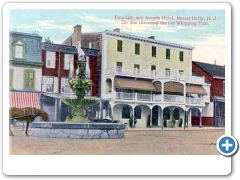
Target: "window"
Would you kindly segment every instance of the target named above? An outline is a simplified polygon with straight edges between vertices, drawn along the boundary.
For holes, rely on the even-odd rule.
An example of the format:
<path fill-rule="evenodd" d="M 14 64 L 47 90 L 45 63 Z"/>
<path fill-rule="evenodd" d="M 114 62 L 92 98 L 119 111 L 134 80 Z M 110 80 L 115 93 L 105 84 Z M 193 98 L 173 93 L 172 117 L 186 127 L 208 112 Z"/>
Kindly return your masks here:
<path fill-rule="evenodd" d="M 134 64 L 134 69 L 140 69 L 140 65 L 136 64 Z"/>
<path fill-rule="evenodd" d="M 118 62 L 116 63 L 117 67 L 117 71 L 118 73 L 122 73 L 122 62 Z"/>
<path fill-rule="evenodd" d="M 179 74 L 183 74 L 185 72 L 183 70 L 179 70 Z"/>
<path fill-rule="evenodd" d="M 13 88 L 13 80 L 14 74 L 14 70 L 10 68 L 9 71 L 9 88 Z"/>
<path fill-rule="evenodd" d="M 43 92 L 54 92 L 54 77 L 47 76 L 43 76 L 42 89 Z"/>
<path fill-rule="evenodd" d="M 27 90 L 34 90 L 35 88 L 35 71 L 31 69 L 26 69 L 24 72 L 24 89 Z"/>
<path fill-rule="evenodd" d="M 155 65 L 151 65 L 152 76 L 155 77 L 156 75 L 156 66 Z"/>
<path fill-rule="evenodd" d="M 46 54 L 46 68 L 55 68 L 55 63 L 56 59 L 55 52 L 53 52 L 47 51 Z"/>
<path fill-rule="evenodd" d="M 141 109 L 138 105 L 136 108 L 135 106 L 134 113 L 136 119 L 141 119 Z"/>
<path fill-rule="evenodd" d="M 170 59 L 170 49 L 166 49 L 166 59 Z"/>
<path fill-rule="evenodd" d="M 140 68 L 140 65 L 136 64 L 134 64 L 134 70 L 135 74 L 139 74 L 140 73 L 140 69 L 139 71 Z"/>
<path fill-rule="evenodd" d="M 165 68 L 165 74 L 168 78 L 170 75 L 170 69 L 169 68 Z"/>
<path fill-rule="evenodd" d="M 122 42 L 123 41 L 119 40 L 117 42 L 117 50 L 118 52 L 122 52 Z"/>
<path fill-rule="evenodd" d="M 152 46 L 152 57 L 156 57 L 156 47 L 154 46 Z"/>
<path fill-rule="evenodd" d="M 117 67 L 122 67 L 122 62 L 118 62 L 116 63 Z"/>
<path fill-rule="evenodd" d="M 122 119 L 129 119 L 130 117 L 130 107 L 128 106 L 123 106 L 122 111 Z"/>
<path fill-rule="evenodd" d="M 156 71 L 156 66 L 155 65 L 151 65 L 151 71 Z"/>
<path fill-rule="evenodd" d="M 64 54 L 64 69 L 66 70 L 73 69 L 73 61 L 74 57 L 73 54 Z"/>
<path fill-rule="evenodd" d="M 179 61 L 183 61 L 184 57 L 184 55 L 183 51 L 180 51 L 179 54 Z"/>
<path fill-rule="evenodd" d="M 61 78 L 61 93 L 72 93 L 71 89 L 70 88 L 69 81 L 68 83 L 69 79 L 67 78 Z"/>
<path fill-rule="evenodd" d="M 19 40 L 13 44 L 13 57 L 19 59 L 24 59 L 25 57 L 25 47 L 24 43 L 20 40 Z"/>
<path fill-rule="evenodd" d="M 135 44 L 135 54 L 140 55 L 140 44 L 136 43 Z"/>

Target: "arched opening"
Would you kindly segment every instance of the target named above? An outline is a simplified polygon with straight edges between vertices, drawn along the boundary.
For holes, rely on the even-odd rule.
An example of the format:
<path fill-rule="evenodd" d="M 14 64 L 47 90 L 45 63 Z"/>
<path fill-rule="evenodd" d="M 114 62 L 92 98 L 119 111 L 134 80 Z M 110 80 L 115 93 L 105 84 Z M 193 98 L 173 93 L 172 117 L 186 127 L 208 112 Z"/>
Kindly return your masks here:
<path fill-rule="evenodd" d="M 134 114 L 136 119 L 141 119 L 142 115 L 141 117 L 141 107 L 138 106 L 134 108 Z"/>
<path fill-rule="evenodd" d="M 152 124 L 153 126 L 157 126 L 158 125 L 159 113 L 159 107 L 158 106 L 154 106 L 152 110 Z"/>
<path fill-rule="evenodd" d="M 166 120 L 170 120 L 170 108 L 164 108 L 163 113 L 163 118 Z"/>
<path fill-rule="evenodd" d="M 173 114 L 174 120 L 179 120 L 180 116 L 180 112 L 178 108 L 176 108 L 173 110 Z"/>
<path fill-rule="evenodd" d="M 126 105 L 125 104 L 122 108 L 122 119 L 129 119 L 130 117 L 130 107 Z"/>
<path fill-rule="evenodd" d="M 112 91 L 112 80 L 111 79 L 107 79 L 105 83 L 105 93 L 111 93 Z"/>

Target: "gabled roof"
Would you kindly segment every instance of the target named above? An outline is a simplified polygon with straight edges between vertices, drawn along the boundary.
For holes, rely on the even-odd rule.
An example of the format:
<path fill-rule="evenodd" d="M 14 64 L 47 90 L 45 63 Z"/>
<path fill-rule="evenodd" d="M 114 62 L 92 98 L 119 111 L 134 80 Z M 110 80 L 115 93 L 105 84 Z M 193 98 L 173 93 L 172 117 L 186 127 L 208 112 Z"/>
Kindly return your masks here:
<path fill-rule="evenodd" d="M 204 62 L 191 61 L 203 70 L 213 77 L 221 77 L 225 78 L 225 66 L 222 66 L 213 64 L 203 63 Z"/>

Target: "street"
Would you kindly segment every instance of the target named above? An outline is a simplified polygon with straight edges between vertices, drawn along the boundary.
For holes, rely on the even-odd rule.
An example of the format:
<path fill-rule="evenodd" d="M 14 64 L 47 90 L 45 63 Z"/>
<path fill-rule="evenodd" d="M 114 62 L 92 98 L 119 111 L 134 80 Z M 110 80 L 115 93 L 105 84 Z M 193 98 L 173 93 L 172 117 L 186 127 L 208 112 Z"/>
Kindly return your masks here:
<path fill-rule="evenodd" d="M 125 138 L 119 139 L 96 139 L 92 140 L 82 139 L 63 139 L 31 137 L 31 127 L 29 130 L 30 137 L 26 137 L 23 130 L 18 127 L 11 128 L 14 136 L 9 136 L 10 140 L 10 154 L 13 155 L 218 155 L 219 153 L 215 145 L 219 137 L 224 134 L 224 128 L 203 128 L 193 127 L 184 129 L 180 128 L 173 128 L 161 130 L 161 128 L 156 128 L 130 129 L 125 134 Z"/>

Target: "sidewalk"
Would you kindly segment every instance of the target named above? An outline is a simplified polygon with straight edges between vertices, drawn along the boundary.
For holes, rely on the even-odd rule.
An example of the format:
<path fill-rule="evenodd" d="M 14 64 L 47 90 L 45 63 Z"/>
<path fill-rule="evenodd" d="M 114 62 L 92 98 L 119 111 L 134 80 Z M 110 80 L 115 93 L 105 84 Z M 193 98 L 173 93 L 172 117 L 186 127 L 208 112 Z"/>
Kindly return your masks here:
<path fill-rule="evenodd" d="M 193 127 L 187 127 L 184 129 L 183 127 L 179 127 L 169 128 L 165 127 L 164 126 L 163 131 L 197 131 L 212 130 L 225 130 L 225 127 L 204 127 L 200 128 L 200 127 L 195 126 Z M 162 128 L 160 127 L 154 127 L 150 128 L 144 127 L 138 127 L 134 128 L 128 127 L 128 131 L 162 131 Z"/>

